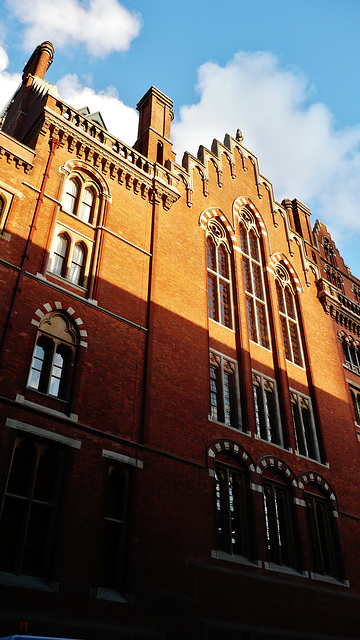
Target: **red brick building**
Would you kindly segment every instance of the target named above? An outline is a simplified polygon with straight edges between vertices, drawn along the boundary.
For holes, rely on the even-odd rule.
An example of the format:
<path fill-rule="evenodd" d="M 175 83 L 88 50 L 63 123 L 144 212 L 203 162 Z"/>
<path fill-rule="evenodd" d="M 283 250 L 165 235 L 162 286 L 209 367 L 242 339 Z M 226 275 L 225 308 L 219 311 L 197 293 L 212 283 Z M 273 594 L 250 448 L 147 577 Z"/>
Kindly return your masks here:
<path fill-rule="evenodd" d="M 275 201 L 271 183 L 261 175 L 256 157 L 244 147 L 241 132 L 200 150 L 196 158 L 186 152 L 181 165 L 176 162 L 171 143 L 172 101 L 152 86 L 139 103 L 139 134 L 132 149 L 108 133 L 101 116 L 67 106 L 44 77 L 53 56 L 52 44 L 42 43 L 25 66 L 22 83 L 6 111 L 0 133 L 1 424 L 0 435 L 0 636 L 14 634 L 25 620 L 30 634 L 89 639 L 134 638 L 229 640 L 358 638 L 360 622 L 360 350 L 360 283 L 347 269 L 324 225 L 317 221 L 311 229 L 309 210 L 297 200 Z"/>

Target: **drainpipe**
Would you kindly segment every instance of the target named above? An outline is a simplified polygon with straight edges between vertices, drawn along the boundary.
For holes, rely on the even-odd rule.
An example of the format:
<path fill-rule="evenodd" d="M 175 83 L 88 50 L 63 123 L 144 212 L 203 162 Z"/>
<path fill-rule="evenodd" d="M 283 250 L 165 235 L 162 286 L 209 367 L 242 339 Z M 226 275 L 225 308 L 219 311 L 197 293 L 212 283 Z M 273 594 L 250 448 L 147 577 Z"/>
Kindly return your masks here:
<path fill-rule="evenodd" d="M 50 150 L 45 171 L 42 182 L 41 188 L 34 212 L 25 249 L 15 287 L 7 319 L 5 325 L 0 348 L 0 369 L 3 365 L 3 357 L 5 349 L 5 345 L 8 337 L 9 331 L 12 327 L 12 323 L 14 316 L 19 294 L 21 293 L 21 288 L 32 244 L 37 222 L 44 197 L 45 190 L 49 175 L 54 154 L 60 145 L 60 141 L 55 138 L 50 138 Z"/>

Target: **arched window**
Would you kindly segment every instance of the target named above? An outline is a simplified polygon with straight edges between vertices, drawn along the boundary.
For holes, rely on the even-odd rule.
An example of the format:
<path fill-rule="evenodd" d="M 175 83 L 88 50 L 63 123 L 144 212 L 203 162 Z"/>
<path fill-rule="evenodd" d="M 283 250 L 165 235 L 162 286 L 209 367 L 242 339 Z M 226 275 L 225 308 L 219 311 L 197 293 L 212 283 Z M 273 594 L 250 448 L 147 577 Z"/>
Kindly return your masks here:
<path fill-rule="evenodd" d="M 299 326 L 297 314 L 295 295 L 291 284 L 288 272 L 280 264 L 276 268 L 276 288 L 279 307 L 281 327 L 286 359 L 300 366 L 303 366 L 303 360 Z"/>
<path fill-rule="evenodd" d="M 355 416 L 355 420 L 358 425 L 360 424 L 360 391 L 358 388 L 354 387 L 350 387 L 350 390 L 354 408 Z"/>
<path fill-rule="evenodd" d="M 56 241 L 51 263 L 50 267 L 50 271 L 56 275 L 63 277 L 65 277 L 66 269 L 66 265 L 69 247 L 69 242 L 67 238 L 64 234 L 60 234 L 57 238 Z"/>
<path fill-rule="evenodd" d="M 314 482 L 309 482 L 305 487 L 305 496 L 312 551 L 313 565 L 315 573 L 339 579 L 342 577 L 339 548 L 335 519 L 333 513 L 333 506 L 329 497 L 318 483 Z"/>
<path fill-rule="evenodd" d="M 78 342 L 77 329 L 73 323 L 65 314 L 58 312 L 51 312 L 43 317 L 40 323 L 28 379 L 28 387 L 44 394 L 68 401 L 69 397 Z"/>
<path fill-rule="evenodd" d="M 83 190 L 82 196 L 82 200 L 79 208 L 78 217 L 85 222 L 92 223 L 92 214 L 94 198 L 94 193 L 91 189 L 87 188 Z"/>
<path fill-rule="evenodd" d="M 110 465 L 106 489 L 104 522 L 100 571 L 100 584 L 101 588 L 124 593 L 126 584 L 129 530 L 130 502 L 130 469 L 120 465 Z"/>
<path fill-rule="evenodd" d="M 160 142 L 158 142 L 157 145 L 157 162 L 161 164 L 163 164 L 163 144 Z"/>
<path fill-rule="evenodd" d="M 56 524 L 58 503 L 60 495 L 63 460 L 63 451 L 57 446 L 34 440 L 30 437 L 17 437 L 0 520 L 0 570 L 12 573 L 18 576 L 23 575 L 46 579 L 50 579 L 51 564 L 54 548 L 54 528 Z"/>
<path fill-rule="evenodd" d="M 329 261 L 332 265 L 336 267 L 337 266 L 335 250 L 332 244 L 329 239 L 325 236 L 322 238 L 322 242 L 324 249 L 325 257 L 327 261 Z"/>
<path fill-rule="evenodd" d="M 263 495 L 264 503 L 265 527 L 267 551 L 267 555 L 269 563 L 298 569 L 299 561 L 296 551 L 297 543 L 294 508 L 292 497 L 291 487 L 283 475 L 274 468 L 269 468 L 264 471 L 263 483 L 264 491 Z"/>
<path fill-rule="evenodd" d="M 256 227 L 254 219 L 248 210 L 243 210 L 240 221 L 240 234 L 242 258 L 243 277 L 246 300 L 247 319 L 249 335 L 250 340 L 256 342 L 266 348 L 270 348 L 268 321 L 267 303 L 263 273 L 263 264 L 259 234 Z"/>
<path fill-rule="evenodd" d="M 360 373 L 360 359 L 359 346 L 357 341 L 355 342 L 351 337 L 349 338 L 344 337 L 342 340 L 342 344 L 344 355 L 345 363 L 347 367 L 356 373 Z"/>
<path fill-rule="evenodd" d="M 87 258 L 87 249 L 84 242 L 74 243 L 73 237 L 75 234 L 71 233 L 71 235 L 61 233 L 55 238 L 54 247 L 50 261 L 49 272 L 57 276 L 61 277 L 78 286 L 84 286 Z"/>
<path fill-rule="evenodd" d="M 252 560 L 254 554 L 250 503 L 249 480 L 248 470 L 243 467 L 235 457 L 228 455 L 225 464 L 217 460 L 215 466 L 215 509 L 216 543 L 217 550 L 233 555 L 242 556 Z"/>
<path fill-rule="evenodd" d="M 208 222 L 207 237 L 207 273 L 208 295 L 208 313 L 210 318 L 229 328 L 233 327 L 232 308 L 231 273 L 230 252 L 224 229 L 218 221 L 213 219 Z"/>
<path fill-rule="evenodd" d="M 78 173 L 75 178 L 74 176 L 67 179 L 62 205 L 62 209 L 68 213 L 76 216 L 85 223 L 94 224 L 96 217 L 96 213 L 98 206 L 98 191 L 92 178 L 89 176 Z"/>
<path fill-rule="evenodd" d="M 66 189 L 64 198 L 63 203 L 63 209 L 69 213 L 74 214 L 76 209 L 77 201 L 79 190 L 79 184 L 77 180 L 73 179 L 67 181 Z"/>
<path fill-rule="evenodd" d="M 77 285 L 81 285 L 82 283 L 84 263 L 85 261 L 85 248 L 81 243 L 77 243 L 74 247 L 71 260 L 68 279 L 73 283 Z"/>

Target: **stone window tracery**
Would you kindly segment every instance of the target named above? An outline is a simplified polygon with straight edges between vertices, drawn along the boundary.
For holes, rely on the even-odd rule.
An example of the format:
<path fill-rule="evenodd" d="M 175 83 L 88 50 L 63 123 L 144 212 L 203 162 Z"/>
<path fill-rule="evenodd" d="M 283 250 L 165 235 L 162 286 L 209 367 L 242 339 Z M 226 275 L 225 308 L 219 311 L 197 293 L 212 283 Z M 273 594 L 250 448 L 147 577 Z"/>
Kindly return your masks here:
<path fill-rule="evenodd" d="M 229 328 L 233 328 L 232 293 L 231 264 L 229 246 L 224 228 L 217 220 L 211 219 L 208 223 L 207 230 L 206 247 L 207 269 L 208 305 L 208 310 L 209 318 Z"/>
<path fill-rule="evenodd" d="M 210 419 L 221 422 L 228 426 L 238 428 L 240 423 L 237 390 L 236 363 L 230 359 L 220 354 L 210 351 Z"/>
<path fill-rule="evenodd" d="M 279 308 L 281 328 L 286 359 L 299 366 L 303 366 L 303 359 L 302 348 L 296 302 L 295 294 L 291 283 L 288 271 L 281 265 L 277 265 L 275 272 L 275 281 Z"/>

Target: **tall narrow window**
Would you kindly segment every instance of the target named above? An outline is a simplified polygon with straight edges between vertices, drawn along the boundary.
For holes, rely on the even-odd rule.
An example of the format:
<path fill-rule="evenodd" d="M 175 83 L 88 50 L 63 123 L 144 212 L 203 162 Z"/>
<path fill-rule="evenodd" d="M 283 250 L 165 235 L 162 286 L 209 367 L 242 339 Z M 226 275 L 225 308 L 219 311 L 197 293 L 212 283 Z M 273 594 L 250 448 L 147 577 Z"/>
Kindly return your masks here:
<path fill-rule="evenodd" d="M 283 435 L 280 420 L 277 396 L 276 391 L 276 385 L 274 381 L 260 374 L 253 372 L 252 376 L 255 412 L 256 428 L 256 433 L 257 437 L 284 447 Z"/>
<path fill-rule="evenodd" d="M 303 366 L 303 361 L 301 344 L 299 326 L 297 314 L 295 296 L 290 281 L 288 272 L 279 264 L 276 269 L 276 288 L 279 307 L 281 327 L 286 359 L 300 366 Z"/>
<path fill-rule="evenodd" d="M 350 387 L 350 390 L 354 408 L 355 416 L 355 420 L 358 425 L 360 424 L 360 389 L 359 389 L 355 387 Z"/>
<path fill-rule="evenodd" d="M 320 453 L 319 446 L 311 404 L 311 399 L 292 390 L 290 393 L 293 419 L 297 452 L 312 459 L 320 461 Z"/>
<path fill-rule="evenodd" d="M 347 367 L 356 373 L 360 373 L 360 356 L 358 346 L 358 341 L 354 342 L 352 338 L 345 338 L 345 336 L 342 340 L 342 344 L 344 355 L 345 363 Z"/>
<path fill-rule="evenodd" d="M 56 275 L 63 277 L 65 277 L 66 273 L 66 263 L 68 251 L 69 243 L 65 235 L 61 234 L 57 237 L 50 267 L 50 271 Z"/>
<path fill-rule="evenodd" d="M 223 465 L 217 464 L 215 470 L 215 504 L 216 526 L 216 541 L 217 549 L 229 553 L 250 558 L 252 554 L 249 499 L 249 480 L 247 474 L 244 469 L 238 468 L 234 468 Z"/>
<path fill-rule="evenodd" d="M 56 525 L 60 494 L 63 459 L 63 451 L 57 447 L 25 437 L 19 437 L 16 441 L 0 521 L 0 570 L 14 574 L 49 579 L 56 537 Z"/>
<path fill-rule="evenodd" d="M 228 426 L 239 427 L 238 406 L 236 392 L 236 385 L 235 362 L 232 361 L 219 354 L 210 351 L 210 407 L 211 405 L 210 415 L 211 419 L 223 423 Z"/>
<path fill-rule="evenodd" d="M 92 189 L 87 188 L 83 190 L 82 197 L 82 201 L 81 201 L 78 214 L 79 218 L 85 222 L 92 222 L 92 211 L 94 199 L 94 194 Z"/>
<path fill-rule="evenodd" d="M 110 465 L 106 488 L 104 522 L 102 544 L 100 579 L 100 586 L 105 589 L 114 590 L 124 593 L 126 585 L 129 533 L 130 491 L 130 470 L 120 465 Z"/>
<path fill-rule="evenodd" d="M 63 202 L 63 209 L 69 213 L 74 214 L 76 210 L 77 200 L 78 195 L 79 191 L 79 185 L 76 180 L 72 179 L 67 181 L 66 190 Z"/>
<path fill-rule="evenodd" d="M 83 271 L 85 256 L 85 250 L 82 244 L 78 242 L 74 247 L 70 265 L 69 274 L 68 279 L 73 283 L 78 285 L 82 284 L 83 275 Z"/>
<path fill-rule="evenodd" d="M 43 317 L 40 323 L 28 379 L 28 387 L 45 394 L 65 400 L 69 397 L 78 341 L 76 329 L 72 322 L 62 313 L 53 312 Z"/>
<path fill-rule="evenodd" d="M 290 486 L 284 480 L 281 475 L 272 470 L 270 478 L 264 478 L 264 507 L 266 538 L 268 558 L 269 562 L 280 565 L 296 568 L 298 563 L 296 555 L 295 532 L 293 509 Z"/>
<path fill-rule="evenodd" d="M 213 219 L 208 222 L 207 241 L 207 271 L 208 293 L 208 317 L 231 329 L 233 324 L 232 317 L 232 313 L 231 268 L 229 248 L 224 229 L 216 220 Z"/>
<path fill-rule="evenodd" d="M 84 222 L 94 224 L 99 198 L 98 199 L 99 189 L 95 182 L 94 177 L 85 173 L 78 173 L 67 179 L 62 204 L 62 209 L 68 213 L 75 215 Z"/>
<path fill-rule="evenodd" d="M 259 235 L 252 215 L 247 210 L 242 212 L 242 217 L 240 221 L 240 233 L 244 287 L 246 298 L 246 307 L 249 338 L 264 347 L 270 348 L 268 322 L 267 303 L 264 283 L 263 270 L 263 265 Z"/>
<path fill-rule="evenodd" d="M 332 506 L 329 498 L 325 495 L 320 487 L 317 483 L 310 483 L 305 486 L 305 491 L 309 529 L 310 533 L 312 548 L 314 571 L 319 574 L 341 579 L 341 570 L 339 548 L 337 536 L 335 520 L 332 511 Z"/>

